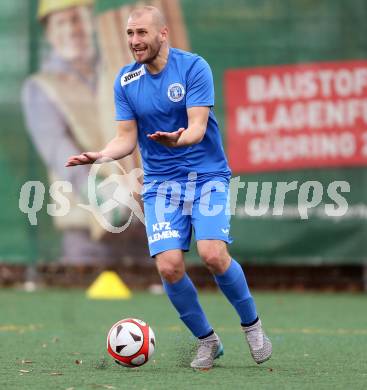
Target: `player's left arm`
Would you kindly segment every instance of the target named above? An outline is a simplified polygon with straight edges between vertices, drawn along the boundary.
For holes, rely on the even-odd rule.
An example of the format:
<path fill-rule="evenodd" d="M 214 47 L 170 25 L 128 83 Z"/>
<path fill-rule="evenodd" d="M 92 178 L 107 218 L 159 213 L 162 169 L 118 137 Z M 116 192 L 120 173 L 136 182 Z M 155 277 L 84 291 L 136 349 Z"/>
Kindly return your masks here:
<path fill-rule="evenodd" d="M 188 119 L 188 125 L 187 129 L 181 128 L 176 131 L 172 132 L 165 132 L 159 131 L 147 136 L 151 139 L 166 146 L 171 147 L 178 147 L 189 146 L 201 142 L 204 137 L 207 126 L 210 108 L 208 107 L 191 107 L 187 109 Z"/>
<path fill-rule="evenodd" d="M 207 126 L 210 110 L 214 105 L 214 86 L 212 73 L 209 65 L 202 57 L 198 57 L 187 76 L 186 95 L 186 103 L 188 119 L 188 125 L 187 129 L 181 128 L 173 132 L 162 132 L 158 131 L 148 136 L 149 138 L 166 146 L 173 147 L 179 147 L 193 145 L 201 142 L 204 137 Z"/>
<path fill-rule="evenodd" d="M 199 143 L 203 140 L 207 128 L 208 116 L 209 118 L 210 107 L 191 107 L 187 109 L 188 117 L 188 125 L 187 129 L 183 132 L 181 134 L 177 141 L 176 147 L 193 145 Z"/>

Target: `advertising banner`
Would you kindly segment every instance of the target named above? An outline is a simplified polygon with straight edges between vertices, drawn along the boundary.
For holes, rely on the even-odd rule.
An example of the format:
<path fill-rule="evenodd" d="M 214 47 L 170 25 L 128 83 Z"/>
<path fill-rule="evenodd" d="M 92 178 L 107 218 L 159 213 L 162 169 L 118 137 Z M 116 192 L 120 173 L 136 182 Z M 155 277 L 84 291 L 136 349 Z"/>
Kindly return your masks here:
<path fill-rule="evenodd" d="M 231 167 L 236 172 L 256 172 L 289 170 L 301 168 L 351 166 L 363 166 L 367 164 L 367 61 L 340 61 L 342 62 L 319 63 L 230 70 L 226 71 L 225 88 L 227 112 L 228 150 Z"/>

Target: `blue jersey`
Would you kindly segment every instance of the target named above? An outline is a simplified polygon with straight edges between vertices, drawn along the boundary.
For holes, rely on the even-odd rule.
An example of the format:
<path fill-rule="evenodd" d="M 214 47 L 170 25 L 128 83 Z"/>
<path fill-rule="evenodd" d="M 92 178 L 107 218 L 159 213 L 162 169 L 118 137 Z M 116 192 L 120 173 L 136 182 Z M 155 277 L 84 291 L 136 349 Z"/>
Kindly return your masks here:
<path fill-rule="evenodd" d="M 136 62 L 123 67 L 116 78 L 114 87 L 115 97 L 116 120 L 120 121 L 136 119 L 138 129 L 138 140 L 142 157 L 145 177 L 145 181 L 186 180 L 189 172 L 196 172 L 199 178 L 209 176 L 222 176 L 227 177 L 231 174 L 224 152 L 217 122 L 212 109 L 214 102 L 214 94 L 213 79 L 210 67 L 204 59 L 197 55 L 170 47 L 167 64 L 159 74 L 151 74 L 143 65 Z M 186 147 L 172 148 L 164 146 L 148 138 L 147 135 L 159 131 L 173 132 L 181 128 L 187 128 L 188 124 L 187 107 L 206 106 L 211 107 L 206 131 L 203 139 L 200 143 Z"/>

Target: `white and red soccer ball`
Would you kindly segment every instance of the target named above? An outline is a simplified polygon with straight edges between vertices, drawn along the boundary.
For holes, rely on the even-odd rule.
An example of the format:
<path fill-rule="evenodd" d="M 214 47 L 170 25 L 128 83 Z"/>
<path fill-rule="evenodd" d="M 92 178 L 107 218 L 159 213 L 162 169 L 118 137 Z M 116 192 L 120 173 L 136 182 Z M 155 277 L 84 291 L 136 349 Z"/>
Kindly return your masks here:
<path fill-rule="evenodd" d="M 119 321 L 112 326 L 107 337 L 107 351 L 115 360 L 119 364 L 128 367 L 137 367 L 146 363 L 154 352 L 155 346 L 155 336 L 153 330 L 142 320 L 132 318 L 128 318 Z"/>

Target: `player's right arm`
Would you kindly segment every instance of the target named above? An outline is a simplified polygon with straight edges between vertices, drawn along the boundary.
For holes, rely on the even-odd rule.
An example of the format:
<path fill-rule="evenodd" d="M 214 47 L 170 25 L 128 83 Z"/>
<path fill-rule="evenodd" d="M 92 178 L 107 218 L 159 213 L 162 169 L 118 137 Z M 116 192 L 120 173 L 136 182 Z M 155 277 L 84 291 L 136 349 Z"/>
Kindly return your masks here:
<path fill-rule="evenodd" d="M 98 160 L 98 162 L 107 161 L 111 159 L 116 160 L 126 157 L 134 151 L 137 143 L 137 124 L 134 112 L 133 111 L 126 95 L 126 91 L 123 91 L 121 83 L 121 78 L 126 68 L 123 68 L 115 79 L 114 86 L 114 96 L 117 125 L 117 133 L 114 139 L 109 142 L 104 149 L 98 152 L 86 152 L 76 156 L 71 156 L 66 163 L 66 167 L 87 164 L 91 164 Z"/>
<path fill-rule="evenodd" d="M 132 120 L 125 120 L 117 121 L 117 134 L 106 146 L 103 150 L 96 152 L 85 152 L 79 155 L 69 157 L 65 165 L 67 167 L 94 163 L 96 161 L 101 162 L 111 160 L 118 160 L 131 154 L 135 150 L 137 143 L 137 126 L 136 122 L 133 118 Z"/>

